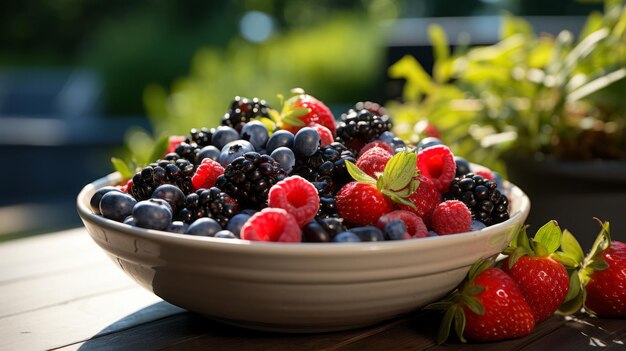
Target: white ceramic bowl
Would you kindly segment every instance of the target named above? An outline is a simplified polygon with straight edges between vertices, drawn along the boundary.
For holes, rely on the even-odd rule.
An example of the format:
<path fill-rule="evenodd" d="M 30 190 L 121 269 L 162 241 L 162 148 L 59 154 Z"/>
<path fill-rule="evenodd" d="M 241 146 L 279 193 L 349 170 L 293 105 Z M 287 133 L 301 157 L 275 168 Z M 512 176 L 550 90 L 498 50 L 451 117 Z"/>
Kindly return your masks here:
<path fill-rule="evenodd" d="M 89 208 L 89 200 L 96 189 L 119 182 L 119 175 L 114 173 L 84 187 L 77 199 L 78 212 L 93 240 L 130 276 L 142 286 L 170 303 L 224 322 L 256 329 L 290 332 L 319 332 L 354 328 L 372 324 L 413 311 L 444 296 L 461 282 L 473 261 L 499 253 L 511 240 L 519 225 L 523 224 L 530 210 L 529 198 L 518 188 L 508 182 L 511 219 L 476 232 L 401 241 L 354 243 L 272 243 L 190 236 L 132 227 L 93 214 Z"/>

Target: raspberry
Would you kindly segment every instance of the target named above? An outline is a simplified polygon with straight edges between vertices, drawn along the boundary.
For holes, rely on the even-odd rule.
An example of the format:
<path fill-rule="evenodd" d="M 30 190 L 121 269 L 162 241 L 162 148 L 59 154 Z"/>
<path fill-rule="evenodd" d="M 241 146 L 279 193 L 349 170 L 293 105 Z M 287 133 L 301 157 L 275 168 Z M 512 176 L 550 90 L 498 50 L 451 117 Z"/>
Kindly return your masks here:
<path fill-rule="evenodd" d="M 441 201 L 441 195 L 431 179 L 424 176 L 424 175 L 420 175 L 416 178 L 420 181 L 420 183 L 416 191 L 407 198 L 414 204 L 416 208 L 401 204 L 398 205 L 400 209 L 409 211 L 414 213 L 423 219 L 424 223 L 428 226 L 430 222 L 432 213 L 434 209 Z"/>
<path fill-rule="evenodd" d="M 202 189 L 200 188 L 208 189 L 214 186 L 218 177 L 224 173 L 224 168 L 218 162 L 214 160 L 206 157 L 198 167 L 195 173 L 192 177 L 192 183 L 195 190 Z"/>
<path fill-rule="evenodd" d="M 432 216 L 432 222 L 435 232 L 440 235 L 453 234 L 471 231 L 471 219 L 472 221 L 471 213 L 467 206 L 462 202 L 458 200 L 450 200 L 440 203 L 434 210 Z"/>
<path fill-rule="evenodd" d="M 133 184 L 133 183 L 132 179 L 130 179 L 123 185 L 118 185 L 117 188 L 121 191 L 125 193 L 128 193 L 130 188 L 132 188 Z"/>
<path fill-rule="evenodd" d="M 422 238 L 428 236 L 428 229 L 423 220 L 418 216 L 414 213 L 409 211 L 403 210 L 396 210 L 391 212 L 380 217 L 377 224 L 378 228 L 384 229 L 387 224 L 393 221 L 401 220 L 406 226 L 407 230 L 405 233 L 405 239 L 412 238 Z"/>
<path fill-rule="evenodd" d="M 266 208 L 254 214 L 243 226 L 240 233 L 242 239 L 246 240 L 257 241 L 282 242 L 301 242 L 302 237 L 302 233 L 294 217 L 283 209 L 277 208 Z"/>
<path fill-rule="evenodd" d="M 360 158 L 365 152 L 374 147 L 379 147 L 385 149 L 389 153 L 393 155 L 393 150 L 390 145 L 380 140 L 375 140 L 363 146 L 360 150 L 358 154 L 358 158 Z"/>
<path fill-rule="evenodd" d="M 176 148 L 183 142 L 186 140 L 186 136 L 179 136 L 173 135 L 168 137 L 168 146 L 164 154 L 165 155 L 175 152 Z"/>
<path fill-rule="evenodd" d="M 366 151 L 363 155 L 359 157 L 357 161 L 356 166 L 372 177 L 376 179 L 379 174 L 383 173 L 385 166 L 389 160 L 392 156 L 392 154 L 382 148 L 376 146 Z"/>
<path fill-rule="evenodd" d="M 316 130 L 320 136 L 321 142 L 321 146 L 325 146 L 329 145 L 334 142 L 334 139 L 331 131 L 326 127 L 317 123 L 314 123 L 310 125 L 310 127 Z"/>
<path fill-rule="evenodd" d="M 443 145 L 436 145 L 419 151 L 417 165 L 420 171 L 428 178 L 432 179 L 437 188 L 441 192 L 446 192 L 455 176 L 456 170 L 456 165 L 453 154 L 447 146 Z"/>
<path fill-rule="evenodd" d="M 278 182 L 270 188 L 268 202 L 269 207 L 280 208 L 285 210 L 294 217 L 300 227 L 302 227 L 311 221 L 315 216 L 319 208 L 319 198 L 317 190 L 315 186 L 302 177 L 296 175 L 284 179 Z"/>

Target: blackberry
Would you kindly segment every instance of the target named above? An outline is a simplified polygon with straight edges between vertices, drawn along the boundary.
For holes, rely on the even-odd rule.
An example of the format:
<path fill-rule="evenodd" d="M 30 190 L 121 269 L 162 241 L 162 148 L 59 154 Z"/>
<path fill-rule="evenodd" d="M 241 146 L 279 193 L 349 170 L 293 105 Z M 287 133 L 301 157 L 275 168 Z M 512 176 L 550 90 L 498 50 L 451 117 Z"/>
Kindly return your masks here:
<path fill-rule="evenodd" d="M 258 98 L 248 99 L 237 95 L 232 102 L 226 114 L 222 118 L 221 124 L 225 126 L 230 126 L 240 132 L 243 125 L 244 124 L 254 118 L 259 117 L 269 117 L 269 110 L 270 108 L 266 101 Z"/>
<path fill-rule="evenodd" d="M 248 152 L 233 160 L 225 169 L 224 174 L 218 177 L 216 182 L 216 186 L 224 191 L 236 200 L 241 208 L 250 208 L 259 209 L 265 206 L 267 201 L 269 189 L 275 184 L 286 177 L 286 173 L 279 164 L 268 155 L 261 155 L 256 152 Z"/>
<path fill-rule="evenodd" d="M 337 140 L 340 141 L 354 149 L 359 149 L 364 145 L 379 138 L 383 132 L 390 131 L 392 126 L 390 117 L 386 113 L 385 109 L 378 105 L 378 108 L 372 107 L 374 103 L 366 106 L 367 103 L 358 103 L 355 107 L 342 115 L 336 130 Z"/>
<path fill-rule="evenodd" d="M 468 173 L 453 180 L 448 191 L 444 196 L 445 200 L 457 199 L 465 203 L 472 213 L 472 218 L 482 222 L 488 226 L 502 222 L 509 218 L 508 208 L 509 204 L 508 198 L 498 190 L 495 182 L 486 179 L 479 175 Z"/>
<path fill-rule="evenodd" d="M 316 216 L 318 218 L 326 218 L 337 217 L 339 216 L 337 211 L 336 200 L 334 196 L 320 196 L 320 206 L 318 212 Z"/>
<path fill-rule="evenodd" d="M 378 116 L 388 115 L 387 114 L 387 112 L 385 108 L 379 104 L 375 102 L 369 101 L 365 101 L 363 102 L 357 102 L 355 105 L 354 110 L 358 111 L 364 109 L 369 111 Z"/>
<path fill-rule="evenodd" d="M 200 189 L 186 196 L 185 201 L 185 207 L 178 213 L 178 218 L 185 223 L 192 223 L 199 218 L 208 217 L 213 219 L 219 223 L 222 227 L 226 227 L 227 223 L 234 215 L 238 213 L 238 206 L 234 199 L 217 187 L 213 187 L 209 189 Z"/>
<path fill-rule="evenodd" d="M 194 173 L 194 165 L 186 159 L 180 158 L 176 159 L 176 154 L 168 154 L 166 160 L 162 160 L 152 163 L 135 174 L 132 179 L 133 183 L 129 190 L 130 194 L 139 201 L 149 199 L 157 187 L 163 184 L 171 184 L 176 186 L 186 194 L 193 192 L 193 187 L 191 179 Z"/>
<path fill-rule="evenodd" d="M 329 145 L 320 147 L 311 157 L 297 157 L 292 173 L 299 175 L 313 183 L 318 189 L 320 195 L 325 196 L 334 195 L 342 186 L 348 183 L 351 179 L 346 167 L 346 161 L 356 163 L 356 158 L 353 153 L 344 145 L 338 142 L 334 142 Z M 324 185 L 315 183 L 325 183 L 325 187 Z"/>
<path fill-rule="evenodd" d="M 180 158 L 185 159 L 195 165 L 198 163 L 198 158 L 197 156 L 200 150 L 194 142 L 190 144 L 186 142 L 183 142 L 176 147 L 175 152 Z"/>
<path fill-rule="evenodd" d="M 198 148 L 202 148 L 202 147 L 211 145 L 212 140 L 212 136 L 215 130 L 216 129 L 201 128 L 200 130 L 193 128 L 190 131 L 189 137 L 187 135 L 185 142 L 188 144 L 195 144 Z"/>

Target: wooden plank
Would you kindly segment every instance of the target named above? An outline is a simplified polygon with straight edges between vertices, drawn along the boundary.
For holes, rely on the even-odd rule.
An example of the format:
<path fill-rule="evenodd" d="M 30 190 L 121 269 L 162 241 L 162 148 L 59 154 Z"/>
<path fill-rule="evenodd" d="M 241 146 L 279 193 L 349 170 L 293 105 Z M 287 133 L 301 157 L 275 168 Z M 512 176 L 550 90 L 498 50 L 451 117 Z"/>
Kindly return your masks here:
<path fill-rule="evenodd" d="M 0 244 L 0 286 L 19 280 L 33 278 L 79 268 L 84 265 L 89 265 L 109 260 L 102 250 L 92 241 L 84 228 L 78 228 L 73 230 L 16 240 Z"/>
<path fill-rule="evenodd" d="M 0 319 L 8 316 L 53 306 L 108 292 L 126 288 L 137 287 L 136 283 L 111 262 L 100 262 L 96 264 L 81 265 L 75 270 L 63 271 L 53 274 L 42 275 L 30 279 L 14 281 L 0 286 L 2 297 L 0 301 Z"/>
<path fill-rule="evenodd" d="M 79 343 L 99 334 L 109 334 L 145 323 L 183 312 L 184 310 L 163 301 L 158 297 L 139 287 L 131 288 L 78 300 L 64 304 L 11 316 L 0 319 L 0 350 L 36 350 L 49 349 Z M 161 333 L 168 334 L 163 329 Z"/>

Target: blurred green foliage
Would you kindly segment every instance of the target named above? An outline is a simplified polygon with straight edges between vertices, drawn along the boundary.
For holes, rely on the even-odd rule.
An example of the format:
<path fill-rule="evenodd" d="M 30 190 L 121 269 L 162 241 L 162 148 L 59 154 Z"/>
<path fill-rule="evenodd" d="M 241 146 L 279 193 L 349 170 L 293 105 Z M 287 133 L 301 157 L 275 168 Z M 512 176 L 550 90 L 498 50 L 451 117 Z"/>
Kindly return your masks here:
<path fill-rule="evenodd" d="M 306 87 L 306 91 L 327 103 L 354 102 L 376 93 L 376 84 L 381 80 L 384 55 L 384 29 L 365 13 L 353 14 L 346 13 L 330 17 L 322 24 L 307 28 L 296 28 L 276 35 L 266 42 L 255 44 L 236 37 L 231 40 L 226 49 L 208 47 L 200 49 L 194 54 L 189 74 L 174 81 L 170 88 L 155 84 L 147 86 L 144 92 L 144 102 L 152 127 L 151 134 L 139 128 L 133 128 L 127 132 L 125 158 L 131 168 L 154 161 L 148 157 L 154 154 L 155 145 L 162 145 L 163 136 L 174 135 L 188 135 L 190 128 L 213 127 L 219 125 L 222 117 L 235 96 L 265 98 L 273 108 L 280 108 L 277 94 L 287 94 L 293 87 Z"/>
<path fill-rule="evenodd" d="M 502 22 L 499 42 L 493 45 L 469 49 L 461 44 L 454 53 L 449 53 L 447 39 L 442 29 L 435 26 L 429 29 L 436 62 L 433 69 L 433 77 L 429 77 L 416 59 L 406 56 L 389 68 L 390 77 L 406 79 L 403 103 L 391 102 L 387 106 L 396 119 L 396 131 L 406 137 L 416 136 L 414 128 L 419 120 L 428 120 L 440 129 L 446 142 L 452 146 L 457 154 L 502 171 L 502 159 L 509 157 L 529 157 L 541 154 L 567 160 L 614 159 L 626 159 L 626 100 L 622 98 L 626 85 L 626 7 L 619 1 L 606 1 L 604 13 L 594 12 L 589 15 L 586 24 L 577 39 L 566 30 L 555 37 L 543 34 L 536 34 L 530 24 L 518 17 L 507 15 Z"/>

